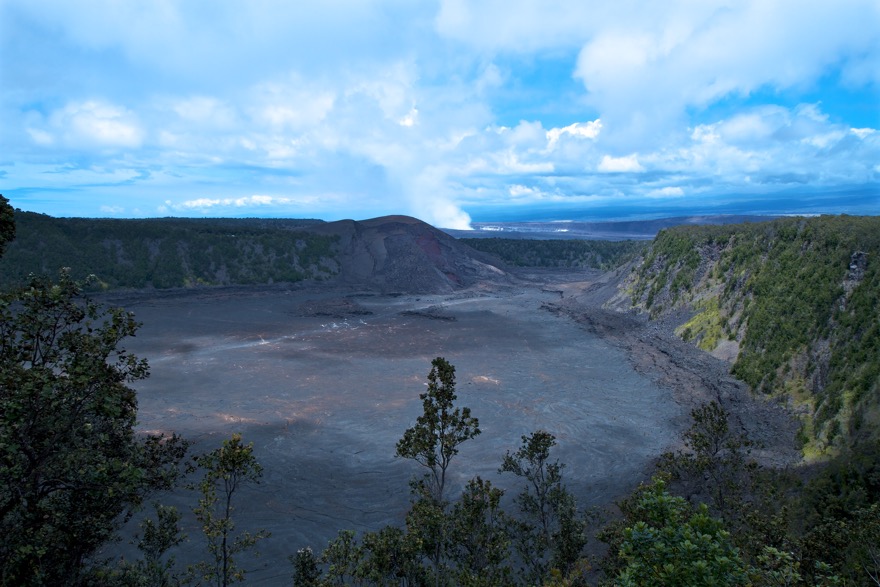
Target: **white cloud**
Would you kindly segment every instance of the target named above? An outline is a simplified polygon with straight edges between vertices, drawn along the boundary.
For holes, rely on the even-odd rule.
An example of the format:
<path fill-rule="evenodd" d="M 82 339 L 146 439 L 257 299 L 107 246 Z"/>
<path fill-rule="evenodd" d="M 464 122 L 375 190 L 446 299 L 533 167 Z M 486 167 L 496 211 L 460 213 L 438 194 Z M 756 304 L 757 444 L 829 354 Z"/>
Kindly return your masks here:
<path fill-rule="evenodd" d="M 11 19 L 0 37 L 0 51 L 30 49 L 5 63 L 0 93 L 0 119 L 7 121 L 0 148 L 15 165 L 0 164 L 10 187 L 106 186 L 108 211 L 119 194 L 150 193 L 141 209 L 186 212 L 348 214 L 411 213 L 440 224 L 466 226 L 466 206 L 639 197 L 691 197 L 698 193 L 809 181 L 811 186 L 877 181 L 880 135 L 864 117 L 846 120 L 838 103 L 826 112 L 821 101 L 829 80 L 850 92 L 875 91 L 878 80 L 880 7 L 874 0 L 803 4 L 794 0 L 672 0 L 663 4 L 634 0 L 603 3 L 574 0 L 442 0 L 437 4 L 379 0 L 333 0 L 316 4 L 265 1 L 120 3 L 109 0 L 0 0 L 0 20 Z M 814 103 L 797 105 L 793 97 L 802 94 Z M 77 168 L 59 167 L 57 161 L 77 161 Z M 162 203 L 170 193 L 181 194 L 178 202 Z"/>
<path fill-rule="evenodd" d="M 55 140 L 52 134 L 44 130 L 32 128 L 27 128 L 26 131 L 34 143 L 41 146 L 49 146 L 53 144 Z"/>
<path fill-rule="evenodd" d="M 199 198 L 177 202 L 166 200 L 165 207 L 177 210 L 208 210 L 214 208 L 245 208 L 273 206 L 301 205 L 314 202 L 316 198 L 307 198 L 301 197 L 295 198 L 264 195 L 253 195 L 245 197 L 229 198 Z"/>
<path fill-rule="evenodd" d="M 509 150 L 500 154 L 495 160 L 498 165 L 497 171 L 509 174 L 534 174 L 553 173 L 555 164 L 551 161 L 542 161 L 530 162 L 521 160 L 520 155 L 513 150 Z"/>
<path fill-rule="evenodd" d="M 859 138 L 864 139 L 872 134 L 876 132 L 876 130 L 871 128 L 850 128 L 850 132 Z"/>
<path fill-rule="evenodd" d="M 333 108 L 336 98 L 335 92 L 324 89 L 302 87 L 302 82 L 296 78 L 284 83 L 273 82 L 261 84 L 253 90 L 251 99 L 250 116 L 257 124 L 267 125 L 273 130 L 286 130 L 299 131 L 319 125 Z"/>
<path fill-rule="evenodd" d="M 510 195 L 514 198 L 518 198 L 525 197 L 530 199 L 535 197 L 539 195 L 540 191 L 530 187 L 522 185 L 517 184 L 515 185 L 509 186 L 508 191 Z"/>
<path fill-rule="evenodd" d="M 585 40 L 579 55 L 576 76 L 583 81 L 589 101 L 618 133 L 633 132 L 626 140 L 633 146 L 659 140 L 679 123 L 687 108 L 704 108 L 721 99 L 732 96 L 745 96 L 761 88 L 784 89 L 808 87 L 815 84 L 831 64 L 841 63 L 845 72 L 849 63 L 861 63 L 865 56 L 872 55 L 875 63 L 880 61 L 880 46 L 875 41 L 880 19 L 877 3 L 866 0 L 835 4 L 813 3 L 805 5 L 787 0 L 751 0 L 733 4 L 676 2 L 660 5 L 643 5 L 637 16 L 626 27 L 607 27 L 600 33 Z M 875 73 L 875 84 L 880 73 Z"/>
<path fill-rule="evenodd" d="M 598 171 L 605 172 L 642 172 L 645 170 L 638 161 L 636 153 L 622 157 L 614 157 L 607 155 L 603 156 L 597 167 Z"/>
<path fill-rule="evenodd" d="M 54 110 L 45 121 L 38 116 L 31 116 L 31 121 L 37 121 L 42 128 L 28 128 L 27 132 L 35 143 L 46 147 L 59 142 L 71 147 L 81 148 L 86 147 L 135 148 L 141 145 L 145 134 L 135 114 L 126 108 L 98 100 L 89 100 L 80 102 L 69 102 L 64 107 Z"/>
<path fill-rule="evenodd" d="M 565 127 L 559 128 L 552 128 L 546 132 L 546 136 L 548 143 L 548 148 L 552 149 L 563 135 L 567 135 L 580 138 L 595 139 L 599 136 L 602 126 L 601 120 L 598 119 L 584 123 L 576 122 Z"/>
<path fill-rule="evenodd" d="M 142 140 L 143 133 L 132 113 L 126 109 L 112 105 L 95 101 L 76 104 L 70 104 L 58 114 L 57 125 L 67 130 L 69 140 L 83 140 L 101 145 L 128 147 L 138 147 Z"/>
<path fill-rule="evenodd" d="M 217 98 L 209 96 L 192 96 L 185 98 L 173 100 L 169 107 L 183 120 L 188 123 L 208 126 L 215 129 L 230 128 L 236 124 L 237 118 L 234 108 Z"/>
<path fill-rule="evenodd" d="M 684 190 L 680 187 L 676 186 L 669 186 L 650 190 L 646 195 L 651 198 L 657 198 L 680 197 L 685 194 Z"/>
<path fill-rule="evenodd" d="M 405 127 L 411 127 L 415 125 L 417 121 L 418 117 L 418 111 L 416 107 L 413 107 L 405 116 L 398 120 L 398 124 Z"/>
<path fill-rule="evenodd" d="M 483 50 L 498 50 L 526 52 L 563 47 L 578 42 L 595 30 L 596 24 L 607 12 L 602 5 L 580 0 L 557 0 L 553 2 L 534 0 L 524 0 L 508 2 L 501 0 L 485 0 L 481 2 L 473 2 L 466 0 L 443 0 L 435 20 L 435 26 L 440 34 Z"/>

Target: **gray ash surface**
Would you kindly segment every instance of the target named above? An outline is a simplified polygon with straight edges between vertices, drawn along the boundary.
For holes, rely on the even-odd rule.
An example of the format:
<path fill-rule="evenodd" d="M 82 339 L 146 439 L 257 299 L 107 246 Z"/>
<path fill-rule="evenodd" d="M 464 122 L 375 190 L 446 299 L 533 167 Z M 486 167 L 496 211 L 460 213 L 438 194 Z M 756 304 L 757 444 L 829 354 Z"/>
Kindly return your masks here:
<path fill-rule="evenodd" d="M 420 400 L 433 357 L 443 356 L 457 367 L 458 402 L 479 418 L 483 434 L 463 445 L 451 468 L 453 494 L 477 474 L 515 495 L 520 489 L 512 478 L 496 473 L 504 453 L 519 447 L 520 437 L 541 428 L 557 436 L 556 458 L 566 464 L 566 481 L 584 506 L 604 506 L 630 491 L 647 475 L 656 456 L 677 445 L 692 406 L 706 399 L 721 398 L 748 431 L 763 431 L 768 461 L 790 462 L 785 415 L 773 406 L 754 403 L 743 386 L 727 375 L 724 364 L 637 317 L 602 309 L 597 291 L 610 291 L 609 278 L 592 272 L 536 273 L 508 283 L 479 284 L 446 293 L 389 295 L 360 286 L 203 290 L 156 297 L 128 294 L 124 304 L 145 325 L 127 348 L 150 361 L 152 377 L 138 384 L 141 431 L 176 432 L 196 441 L 195 451 L 210 451 L 236 431 L 252 442 L 266 473 L 262 484 L 239 495 L 237 521 L 239 529 L 269 529 L 273 536 L 261 544 L 262 557 L 249 561 L 249 584 L 289 585 L 288 555 L 307 545 L 320 552 L 341 528 L 361 531 L 402 524 L 408 505 L 408 479 L 423 472 L 415 463 L 394 458 L 395 443 L 421 412 Z M 184 528 L 192 539 L 177 559 L 185 562 L 200 553 L 199 529 L 190 515 Z M 183 489 L 164 500 L 188 512 L 198 496 Z"/>

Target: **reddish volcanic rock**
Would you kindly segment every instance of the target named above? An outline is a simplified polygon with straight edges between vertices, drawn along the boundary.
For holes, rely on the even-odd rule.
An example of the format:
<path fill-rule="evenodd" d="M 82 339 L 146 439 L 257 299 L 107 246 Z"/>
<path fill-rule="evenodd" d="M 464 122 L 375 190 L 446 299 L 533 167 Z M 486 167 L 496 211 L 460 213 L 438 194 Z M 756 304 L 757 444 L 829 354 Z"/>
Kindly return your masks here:
<path fill-rule="evenodd" d="M 346 283 L 355 283 L 377 287 L 386 292 L 445 293 L 483 281 L 507 281 L 508 275 L 496 265 L 498 261 L 490 256 L 472 249 L 445 233 L 415 218 L 404 216 L 388 216 L 364 221 L 343 220 L 312 227 L 312 231 L 340 237 L 337 246 L 340 280 Z"/>

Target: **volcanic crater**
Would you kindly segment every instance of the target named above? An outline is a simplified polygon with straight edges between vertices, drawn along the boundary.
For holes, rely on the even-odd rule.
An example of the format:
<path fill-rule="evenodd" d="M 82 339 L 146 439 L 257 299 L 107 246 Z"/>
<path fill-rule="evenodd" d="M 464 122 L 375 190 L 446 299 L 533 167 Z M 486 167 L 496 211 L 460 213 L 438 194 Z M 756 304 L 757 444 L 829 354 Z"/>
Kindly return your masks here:
<path fill-rule="evenodd" d="M 144 325 L 127 348 L 150 361 L 152 377 L 138 384 L 140 431 L 178 433 L 195 441 L 194 451 L 210 451 L 236 431 L 255 446 L 255 455 L 265 469 L 262 484 L 245 489 L 237 503 L 236 520 L 240 529 L 268 529 L 273 535 L 259 545 L 262 557 L 248 561 L 250 583 L 268 585 L 289 584 L 287 556 L 308 545 L 319 551 L 342 529 L 361 531 L 402 524 L 409 504 L 408 479 L 423 472 L 416 463 L 395 458 L 395 443 L 419 415 L 431 359 L 441 355 L 456 366 L 458 405 L 468 406 L 480 421 L 481 435 L 463 445 L 451 468 L 453 493 L 478 474 L 514 495 L 520 489 L 514 480 L 497 472 L 505 451 L 518 449 L 521 436 L 540 429 L 556 435 L 555 457 L 565 464 L 566 483 L 584 506 L 604 506 L 630 491 L 648 472 L 655 457 L 678 443 L 692 406 L 708 399 L 720 399 L 734 411 L 735 423 L 748 430 L 780 430 L 765 447 L 766 458 L 795 459 L 796 451 L 787 438 L 791 420 L 779 409 L 752 399 L 744 386 L 727 376 L 727 364 L 677 341 L 670 333 L 637 317 L 601 308 L 614 292 L 618 275 L 587 271 L 516 271 L 419 221 L 406 217 L 388 217 L 365 222 L 347 221 L 320 225 L 312 229 L 339 236 L 339 272 L 334 280 L 322 283 L 117 294 L 106 299 L 133 312 Z M 188 561 L 202 549 L 195 520 L 184 518 L 190 539 L 179 559 Z M 164 500 L 188 512 L 196 495 L 183 489 Z"/>

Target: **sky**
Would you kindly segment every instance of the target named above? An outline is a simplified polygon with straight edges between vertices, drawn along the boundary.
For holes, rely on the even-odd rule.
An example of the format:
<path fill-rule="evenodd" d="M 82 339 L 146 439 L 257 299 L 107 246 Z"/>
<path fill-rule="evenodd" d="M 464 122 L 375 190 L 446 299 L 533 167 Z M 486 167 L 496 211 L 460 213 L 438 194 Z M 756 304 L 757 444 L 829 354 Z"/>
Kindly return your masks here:
<path fill-rule="evenodd" d="M 722 213 L 822 213 L 880 214 L 880 0 L 436 0 L 324 0 L 317 2 L 271 0 L 0 0 L 0 192 L 17 208 L 63 217 L 252 216 L 336 219 L 408 214 L 445 228 L 467 228 L 472 221 L 577 219 L 592 220 Z"/>

